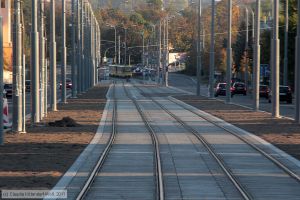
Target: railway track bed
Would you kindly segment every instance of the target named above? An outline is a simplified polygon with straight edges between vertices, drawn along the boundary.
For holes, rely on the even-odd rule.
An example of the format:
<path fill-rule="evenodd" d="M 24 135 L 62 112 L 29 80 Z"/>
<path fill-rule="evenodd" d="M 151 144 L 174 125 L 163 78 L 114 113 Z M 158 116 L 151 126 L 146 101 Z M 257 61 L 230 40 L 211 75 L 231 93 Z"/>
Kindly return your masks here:
<path fill-rule="evenodd" d="M 204 114 L 185 104 L 160 93 L 176 94 L 176 92 L 158 88 L 119 82 L 114 86 L 106 120 L 102 139 L 99 159 L 93 170 L 85 171 L 85 184 L 77 187 L 77 199 L 215 199 L 300 199 L 299 180 L 298 172 L 272 154 L 251 140 L 246 139 L 220 125 L 218 121 L 214 122 Z"/>

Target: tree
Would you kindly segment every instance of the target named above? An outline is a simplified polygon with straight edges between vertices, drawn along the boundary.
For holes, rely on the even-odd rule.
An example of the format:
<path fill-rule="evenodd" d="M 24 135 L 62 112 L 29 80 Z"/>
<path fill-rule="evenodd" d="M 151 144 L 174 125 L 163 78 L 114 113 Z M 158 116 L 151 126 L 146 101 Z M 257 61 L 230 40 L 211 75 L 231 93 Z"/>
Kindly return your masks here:
<path fill-rule="evenodd" d="M 151 4 L 153 8 L 156 9 L 161 9 L 162 7 L 162 0 L 148 0 L 147 2 L 151 7 Z"/>

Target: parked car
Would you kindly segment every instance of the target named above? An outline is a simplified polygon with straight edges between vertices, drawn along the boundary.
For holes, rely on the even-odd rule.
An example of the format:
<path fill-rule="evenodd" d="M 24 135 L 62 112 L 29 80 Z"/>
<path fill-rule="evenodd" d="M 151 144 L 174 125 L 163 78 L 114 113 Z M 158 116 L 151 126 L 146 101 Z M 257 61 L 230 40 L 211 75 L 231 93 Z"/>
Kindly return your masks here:
<path fill-rule="evenodd" d="M 243 94 L 245 97 L 247 94 L 247 89 L 244 83 L 242 82 L 235 82 L 234 84 L 233 82 L 231 93 L 232 91 L 232 95 L 239 94 Z"/>
<path fill-rule="evenodd" d="M 286 86 L 280 85 L 279 90 L 279 97 L 280 101 L 285 101 L 289 104 L 293 103 L 292 102 L 292 92 L 290 87 L 288 86 Z M 271 91 L 269 94 L 269 103 L 271 103 L 272 95 Z"/>
<path fill-rule="evenodd" d="M 226 96 L 226 87 L 227 83 L 218 83 L 215 89 L 215 97 L 220 96 L 218 95 L 222 96 Z M 232 96 L 233 94 L 233 88 L 231 83 L 231 89 L 230 87 L 231 95 Z"/>
<path fill-rule="evenodd" d="M 261 97 L 265 97 L 263 98 L 269 99 L 269 95 L 270 91 L 269 87 L 266 85 L 260 85 L 259 92 L 259 96 Z"/>
<path fill-rule="evenodd" d="M 6 83 L 5 85 L 4 83 L 4 88 L 6 92 L 6 97 L 12 97 L 13 85 L 12 84 Z"/>
<path fill-rule="evenodd" d="M 72 89 L 72 83 L 71 79 L 66 79 L 66 88 L 68 89 Z"/>
<path fill-rule="evenodd" d="M 26 80 L 25 82 L 25 86 L 26 90 L 25 88 L 26 92 L 30 92 L 31 88 L 31 80 Z"/>
<path fill-rule="evenodd" d="M 218 97 L 219 95 L 222 96 L 226 96 L 226 83 L 218 83 L 215 89 L 215 97 Z"/>
<path fill-rule="evenodd" d="M 72 87 L 72 83 L 71 79 L 66 79 L 66 87 L 67 89 L 71 89 Z M 60 81 L 59 88 L 62 89 L 62 84 Z"/>

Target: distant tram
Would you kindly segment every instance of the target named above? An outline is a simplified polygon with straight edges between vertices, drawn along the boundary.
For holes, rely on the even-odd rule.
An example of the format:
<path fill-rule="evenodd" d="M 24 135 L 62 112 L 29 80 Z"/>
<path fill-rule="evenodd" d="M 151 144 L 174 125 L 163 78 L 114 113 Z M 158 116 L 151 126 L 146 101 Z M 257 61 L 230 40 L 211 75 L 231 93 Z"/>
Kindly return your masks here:
<path fill-rule="evenodd" d="M 109 68 L 110 72 L 110 76 L 113 77 L 127 78 L 131 78 L 132 76 L 132 71 L 131 66 L 117 65 L 110 65 Z"/>

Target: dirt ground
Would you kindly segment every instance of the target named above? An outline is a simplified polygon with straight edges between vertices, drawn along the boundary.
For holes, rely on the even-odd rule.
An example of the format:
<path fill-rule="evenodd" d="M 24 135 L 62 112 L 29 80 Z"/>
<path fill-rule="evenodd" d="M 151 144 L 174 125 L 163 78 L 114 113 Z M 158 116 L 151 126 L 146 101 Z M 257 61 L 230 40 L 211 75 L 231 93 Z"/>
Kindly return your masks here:
<path fill-rule="evenodd" d="M 282 118 L 283 119 L 276 119 L 272 118 L 271 114 L 263 112 L 255 112 L 246 108 L 235 105 L 230 104 L 226 104 L 223 102 L 202 97 L 190 96 L 177 96 L 176 98 L 215 116 L 224 120 L 260 137 L 273 144 L 282 150 L 295 157 L 300 160 L 300 125 L 295 123 L 291 120 Z"/>
<path fill-rule="evenodd" d="M 93 137 L 98 127 L 106 101 L 107 86 L 96 86 L 83 95 L 79 95 L 77 99 L 69 99 L 67 104 L 58 106 L 58 112 L 49 112 L 47 117 L 38 125 L 34 127 L 27 126 L 27 134 L 17 134 L 7 133 L 5 136 L 5 145 L 0 147 L 0 189 L 51 189 L 56 183 L 62 175 L 66 172 Z M 60 120 L 64 117 L 69 117 L 75 120 L 81 126 L 73 127 L 51 127 L 47 124 L 56 120 Z"/>

